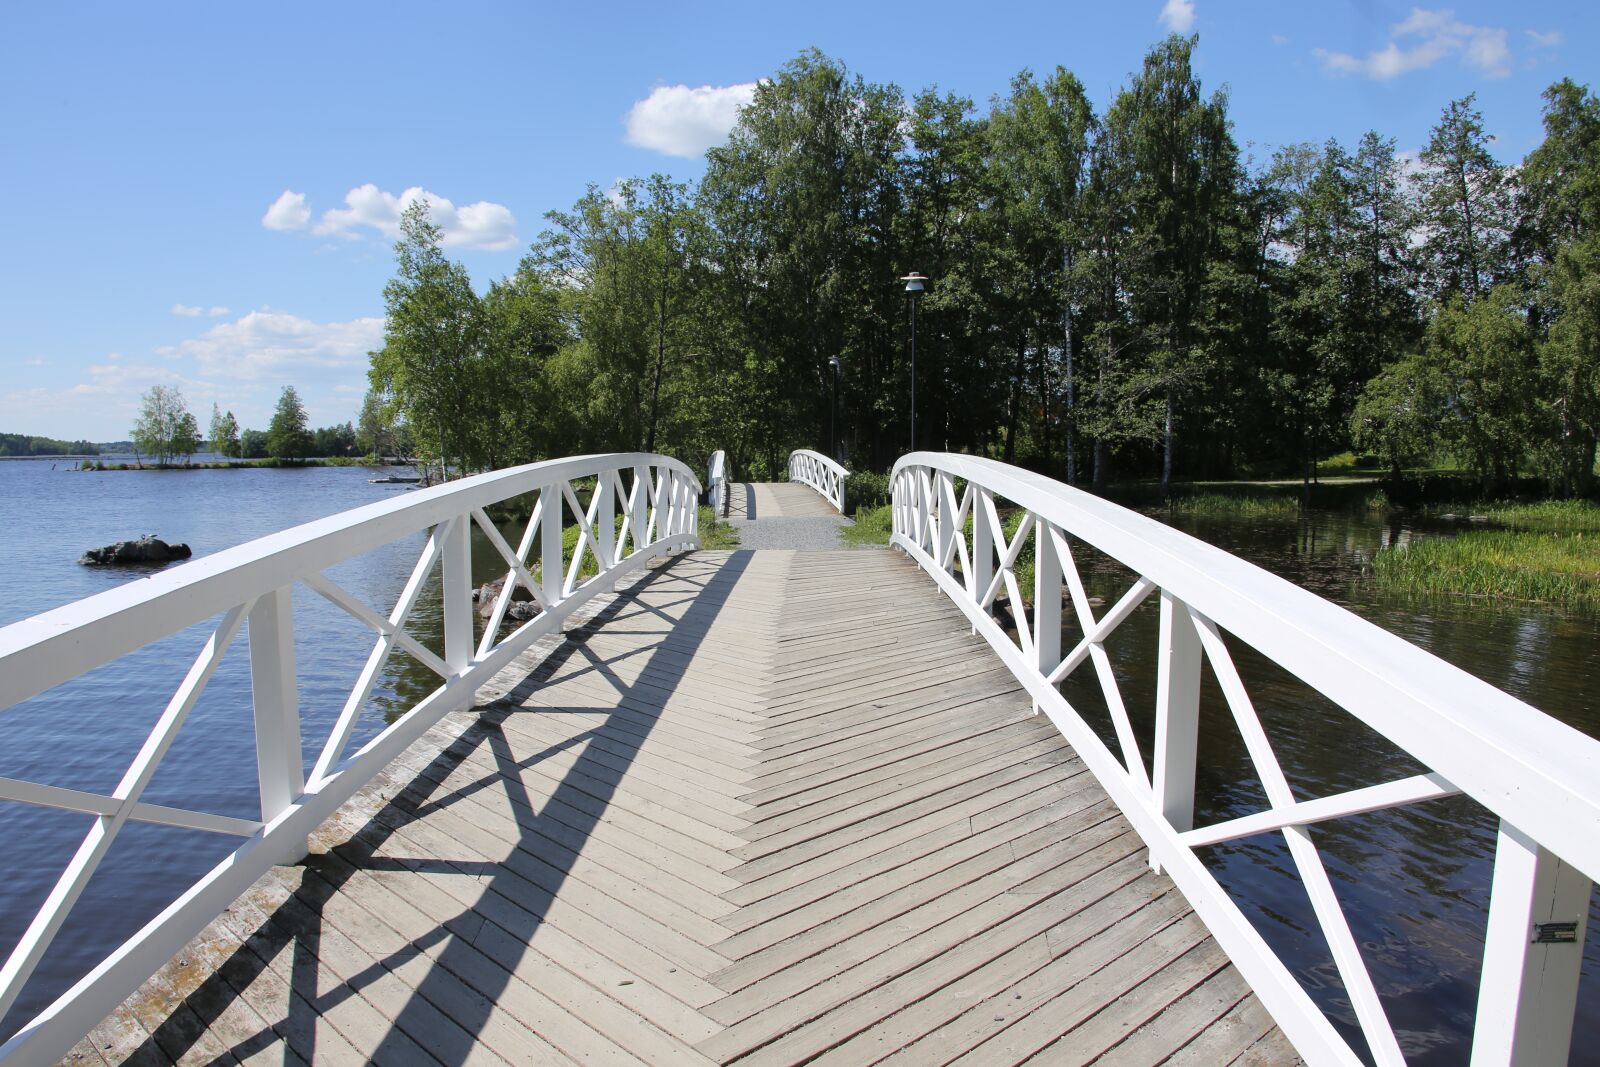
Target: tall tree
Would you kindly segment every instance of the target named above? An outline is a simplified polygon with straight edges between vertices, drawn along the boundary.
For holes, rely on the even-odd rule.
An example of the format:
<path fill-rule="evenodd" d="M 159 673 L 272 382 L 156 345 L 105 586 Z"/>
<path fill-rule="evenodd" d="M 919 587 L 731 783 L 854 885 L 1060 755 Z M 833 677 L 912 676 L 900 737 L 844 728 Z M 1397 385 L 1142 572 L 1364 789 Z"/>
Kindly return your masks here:
<path fill-rule="evenodd" d="M 373 353 L 369 377 L 373 387 L 392 396 L 419 446 L 440 460 L 447 470 L 452 459 L 458 470 L 495 465 L 496 457 L 488 452 L 497 439 L 474 431 L 484 422 L 487 406 L 483 401 L 488 389 L 481 358 L 479 301 L 465 268 L 442 255 L 442 230 L 431 220 L 426 202 L 419 199 L 408 205 L 401 218 L 401 238 L 395 246 L 397 274 L 384 288 L 386 323 L 383 349 Z"/>
<path fill-rule="evenodd" d="M 222 413 L 218 405 L 214 402 L 209 429 L 209 438 L 212 450 L 226 457 L 238 457 L 240 453 L 240 430 L 236 419 L 231 411 Z"/>
<path fill-rule="evenodd" d="M 140 453 L 155 456 L 158 466 L 164 466 L 177 456 L 191 454 L 196 450 L 198 433 L 179 387 L 154 385 L 142 396 L 139 416 L 131 433 L 132 442 Z"/>
<path fill-rule="evenodd" d="M 309 431 L 306 412 L 293 386 L 285 386 L 281 393 L 267 432 L 267 452 L 273 459 L 294 462 L 303 460 L 311 450 L 313 439 Z"/>
<path fill-rule="evenodd" d="M 1424 288 L 1441 305 L 1455 294 L 1469 306 L 1504 276 L 1508 264 L 1509 238 L 1513 221 L 1511 191 L 1504 168 L 1494 159 L 1488 147 L 1493 138 L 1484 131 L 1481 114 L 1475 107 L 1475 93 L 1449 103 L 1419 156 L 1420 168 L 1412 178 L 1423 235 Z"/>

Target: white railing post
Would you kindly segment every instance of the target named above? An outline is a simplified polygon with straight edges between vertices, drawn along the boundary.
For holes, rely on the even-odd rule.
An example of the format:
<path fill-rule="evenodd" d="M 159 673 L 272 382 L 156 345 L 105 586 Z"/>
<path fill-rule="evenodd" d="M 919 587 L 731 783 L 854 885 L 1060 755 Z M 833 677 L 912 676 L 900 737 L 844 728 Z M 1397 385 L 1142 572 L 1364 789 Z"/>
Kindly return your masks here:
<path fill-rule="evenodd" d="M 463 515 L 449 521 L 442 543 L 442 586 L 444 641 L 444 660 L 452 671 L 459 673 L 466 669 L 474 654 L 474 623 L 473 618 L 470 541 L 471 537 L 471 515 Z"/>
<path fill-rule="evenodd" d="M 1554 1067 L 1568 1063 L 1592 886 L 1591 880 L 1502 819 L 1499 830 L 1471 1062 L 1474 1067 L 1515 1064 L 1519 1067 Z"/>
<path fill-rule="evenodd" d="M 945 570 L 953 572 L 955 560 L 950 551 L 958 531 L 956 525 L 957 506 L 955 502 L 953 480 L 949 475 L 942 472 L 936 475 L 936 491 L 940 520 L 939 518 L 935 559 L 940 561 L 951 560 L 945 566 Z"/>
<path fill-rule="evenodd" d="M 1186 831 L 1193 827 L 1194 795 L 1197 752 L 1202 645 L 1187 606 L 1163 590 L 1161 594 L 1157 662 L 1157 679 L 1153 786 L 1156 806 L 1175 831 Z M 1161 869 L 1152 856 L 1151 867 Z"/>
<path fill-rule="evenodd" d="M 616 561 L 615 482 L 616 472 L 604 471 L 598 474 L 595 491 L 599 497 L 595 530 L 600 556 L 600 568 L 602 572 L 614 566 Z"/>
<path fill-rule="evenodd" d="M 644 465 L 633 466 L 634 480 L 629 497 L 629 513 L 628 520 L 631 527 L 632 551 L 637 552 L 647 545 L 647 534 L 649 499 L 651 488 L 651 481 L 648 467 Z"/>
<path fill-rule="evenodd" d="M 994 531 L 988 521 L 988 514 L 992 506 L 992 492 L 974 484 L 972 509 L 974 532 L 971 571 L 967 578 L 967 589 L 969 597 L 975 602 L 983 596 L 993 578 L 994 568 Z"/>
<path fill-rule="evenodd" d="M 1063 581 L 1063 563 L 1057 550 L 1050 526 L 1041 520 L 1034 530 L 1036 556 L 1034 582 L 1034 628 L 1035 662 L 1040 673 L 1047 678 L 1060 662 L 1061 616 Z M 1036 715 L 1042 710 L 1036 699 L 1032 705 Z"/>
<path fill-rule="evenodd" d="M 266 825 L 283 813 L 304 793 L 304 775 L 297 687 L 291 591 L 287 585 L 262 595 L 248 613 L 248 641 L 250 658 L 261 821 Z M 273 852 L 276 862 L 293 863 L 305 854 L 304 839 L 287 841 Z"/>
<path fill-rule="evenodd" d="M 562 598 L 565 569 L 563 555 L 563 497 L 558 487 L 552 484 L 541 489 L 540 541 L 541 563 L 540 586 L 547 606 L 553 608 Z"/>

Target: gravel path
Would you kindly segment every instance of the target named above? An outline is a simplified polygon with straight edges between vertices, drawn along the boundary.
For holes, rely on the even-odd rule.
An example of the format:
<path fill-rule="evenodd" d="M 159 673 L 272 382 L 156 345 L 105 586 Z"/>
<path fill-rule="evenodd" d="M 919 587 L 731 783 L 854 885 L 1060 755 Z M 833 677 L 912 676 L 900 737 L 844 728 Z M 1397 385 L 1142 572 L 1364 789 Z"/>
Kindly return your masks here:
<path fill-rule="evenodd" d="M 853 547 L 843 542 L 838 535 L 839 529 L 851 524 L 850 520 L 838 516 L 828 517 L 779 518 L 748 520 L 732 519 L 730 523 L 738 533 L 741 549 L 783 549 L 805 551 L 833 551 Z"/>
<path fill-rule="evenodd" d="M 730 514 L 727 521 L 740 536 L 740 549 L 755 550 L 836 551 L 841 549 L 883 547 L 872 545 L 851 545 L 839 538 L 839 529 L 853 525 L 853 521 L 837 514 L 809 487 L 791 483 L 740 483 L 732 487 Z"/>

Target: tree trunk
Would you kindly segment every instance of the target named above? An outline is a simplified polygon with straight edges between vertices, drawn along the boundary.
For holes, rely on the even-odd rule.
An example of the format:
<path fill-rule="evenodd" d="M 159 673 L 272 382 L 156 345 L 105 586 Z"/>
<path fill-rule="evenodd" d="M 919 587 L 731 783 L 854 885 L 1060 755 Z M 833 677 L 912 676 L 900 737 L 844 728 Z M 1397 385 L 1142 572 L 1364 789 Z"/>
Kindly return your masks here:
<path fill-rule="evenodd" d="M 1169 498 L 1172 467 L 1173 429 L 1173 404 L 1170 391 L 1166 394 L 1163 433 L 1163 453 L 1161 483 L 1161 494 L 1164 502 Z"/>
<path fill-rule="evenodd" d="M 1020 406 L 1020 392 L 1022 377 L 1025 370 L 1025 357 L 1026 347 L 1025 342 L 1019 342 L 1009 397 L 1005 445 L 1003 456 L 1006 463 L 1013 463 L 1015 458 L 1015 438 L 1018 421 L 1018 410 Z"/>

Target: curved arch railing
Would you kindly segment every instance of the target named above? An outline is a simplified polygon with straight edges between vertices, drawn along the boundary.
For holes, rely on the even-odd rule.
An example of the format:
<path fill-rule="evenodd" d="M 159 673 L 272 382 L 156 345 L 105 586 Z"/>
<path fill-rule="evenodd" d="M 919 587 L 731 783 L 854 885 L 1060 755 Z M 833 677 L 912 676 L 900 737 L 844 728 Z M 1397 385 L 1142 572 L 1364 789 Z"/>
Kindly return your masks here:
<path fill-rule="evenodd" d="M 1041 476 L 983 458 L 916 452 L 898 461 L 892 474 L 893 544 L 908 553 L 961 609 L 1082 757 L 1150 847 L 1152 865 L 1168 871 L 1300 1053 L 1313 1063 L 1359 1063 L 1358 1057 L 1197 856 L 1195 849 L 1257 834 L 1282 832 L 1374 1060 L 1387 1065 L 1405 1060 L 1308 828 L 1327 820 L 1464 792 L 1500 819 L 1472 1063 L 1566 1063 L 1592 880 L 1600 876 L 1600 743 L 1359 617 L 1279 577 L 1146 517 Z M 1302 801 L 1291 790 L 1222 637 L 1224 631 L 1257 650 L 1423 764 L 1421 775 Z M 1269 805 L 1258 813 L 1201 828 L 1192 826 L 1202 661 L 1210 663 Z M 1112 671 L 1104 641 L 1151 596 L 1160 602 L 1154 741 L 1149 767 Z M 1097 616 L 1074 561 L 1073 543 L 1091 545 L 1138 576 L 1120 600 Z M 1063 696 L 1057 684 L 1087 663 L 1098 677 L 1117 743 L 1111 748 Z M 1030 546 L 1035 586 L 1033 618 L 1026 613 L 1017 570 Z M 1080 639 L 1065 655 L 1061 652 L 1063 601 L 1070 603 Z M 1009 600 L 1017 637 L 1010 637 L 992 614 L 1000 597 Z"/>
<path fill-rule="evenodd" d="M 699 485 L 689 468 L 665 456 L 631 453 L 554 460 L 472 477 L 345 512 L 256 540 L 0 629 L 0 710 L 194 625 L 222 616 L 117 787 L 110 795 L 13 779 L 0 779 L 0 799 L 96 815 L 95 823 L 0 971 L 0 1017 L 11 1007 L 123 825 L 144 822 L 237 836 L 242 844 L 0 1048 L 0 1060 L 54 1062 L 275 863 L 300 858 L 307 835 L 445 714 L 466 704 L 476 690 L 539 638 L 557 630 L 575 609 L 660 554 L 696 547 Z M 243 630 L 248 634 L 261 819 L 249 820 L 145 803 L 140 797 L 231 643 Z M 291 589 L 297 585 L 329 601 L 377 634 L 373 648 L 309 773 L 303 769 Z M 328 567 L 424 531 L 428 540 L 392 610 L 375 609 L 328 578 Z M 437 673 L 441 684 L 365 745 L 347 753 L 357 722 L 390 655 L 400 649 Z M 508 571 L 479 638 L 475 638 L 470 534 L 476 524 Z M 436 564 L 443 580 L 442 657 L 417 640 L 406 625 Z M 511 547 L 484 509 L 517 498 L 528 517 L 518 547 Z M 531 595 L 538 613 L 506 634 L 500 632 L 518 585 Z M 576 547 L 564 549 L 564 531 L 577 528 Z"/>
<path fill-rule="evenodd" d="M 707 502 L 712 508 L 714 513 L 727 517 L 730 509 L 732 469 L 724 450 L 719 449 L 713 453 L 708 463 L 708 473 L 706 485 Z"/>
<path fill-rule="evenodd" d="M 845 482 L 850 472 L 834 460 L 815 451 L 802 449 L 791 452 L 788 464 L 788 477 L 791 482 L 798 482 L 808 485 L 821 495 L 838 511 L 843 515 L 845 504 Z"/>

